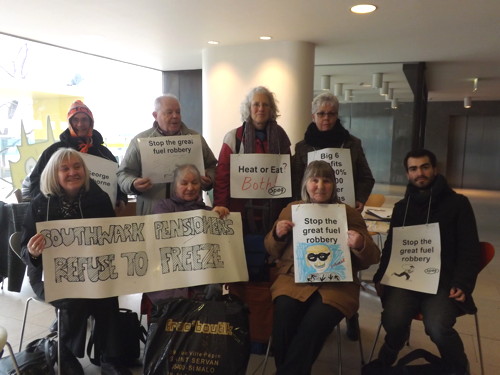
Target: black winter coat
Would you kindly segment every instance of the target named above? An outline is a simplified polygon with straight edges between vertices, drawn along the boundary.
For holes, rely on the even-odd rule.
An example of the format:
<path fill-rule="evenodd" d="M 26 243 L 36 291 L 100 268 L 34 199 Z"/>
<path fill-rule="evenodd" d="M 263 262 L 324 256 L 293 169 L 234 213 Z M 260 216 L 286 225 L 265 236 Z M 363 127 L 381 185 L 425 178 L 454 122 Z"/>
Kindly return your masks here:
<path fill-rule="evenodd" d="M 30 197 L 35 198 L 40 192 L 40 177 L 43 170 L 47 164 L 51 156 L 60 148 L 71 148 L 79 151 L 79 137 L 71 137 L 69 129 L 67 129 L 59 135 L 60 141 L 53 144 L 46 149 L 42 153 L 30 175 Z M 116 163 L 116 159 L 109 149 L 103 145 L 103 137 L 97 130 L 93 129 L 92 134 L 92 146 L 88 150 L 88 154 L 110 160 Z M 117 194 L 117 199 L 126 203 L 128 201 L 127 194 L 122 192 L 118 185 Z"/>
<path fill-rule="evenodd" d="M 47 197 L 40 193 L 31 202 L 23 224 L 23 231 L 21 241 L 22 250 L 21 251 L 22 257 L 28 268 L 27 273 L 32 287 L 38 297 L 44 299 L 44 294 L 42 276 L 43 272 L 42 255 L 34 260 L 28 252 L 27 245 L 31 237 L 37 233 L 36 226 L 36 222 L 59 220 L 63 219 L 60 213 L 61 201 L 60 197 L 56 196 Z M 89 192 L 84 192 L 79 196 L 80 215 L 73 219 L 88 218 L 115 217 L 115 212 L 108 195 L 91 179 Z"/>
<path fill-rule="evenodd" d="M 466 295 L 466 310 L 475 309 L 471 295 L 474 289 L 480 266 L 480 247 L 475 217 L 470 203 L 467 197 L 457 193 L 450 188 L 445 178 L 441 175 L 437 175 L 428 193 L 421 193 L 414 185 L 408 184 L 404 199 L 395 204 L 391 221 L 389 233 L 382 252 L 380 266 L 373 279 L 375 283 L 381 280 L 390 260 L 392 244 L 392 231 L 394 227 L 424 224 L 426 223 L 429 204 L 429 197 L 432 196 L 430 211 L 429 223 L 439 223 L 441 243 L 441 267 L 439 287 L 449 288 L 453 287 L 460 288 Z M 405 221 L 405 211 L 408 202 L 408 208 Z"/>

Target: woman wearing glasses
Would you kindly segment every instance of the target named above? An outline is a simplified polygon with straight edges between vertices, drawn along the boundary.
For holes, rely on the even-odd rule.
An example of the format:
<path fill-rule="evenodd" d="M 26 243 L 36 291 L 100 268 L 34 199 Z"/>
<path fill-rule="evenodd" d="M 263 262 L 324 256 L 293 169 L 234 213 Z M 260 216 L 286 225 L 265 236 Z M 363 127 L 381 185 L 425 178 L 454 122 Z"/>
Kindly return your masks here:
<path fill-rule="evenodd" d="M 310 374 L 312 366 L 320 352 L 327 337 L 338 323 L 345 317 L 352 317 L 359 308 L 360 283 L 356 276 L 358 270 L 365 269 L 379 261 L 380 252 L 367 231 L 366 225 L 360 213 L 350 206 L 345 206 L 347 219 L 348 235 L 347 245 L 350 249 L 354 282 L 295 283 L 294 270 L 292 206 L 297 204 L 320 203 L 327 204 L 338 203 L 334 172 L 329 163 L 322 161 L 313 161 L 306 168 L 301 187 L 302 200 L 293 202 L 283 209 L 278 219 L 265 239 L 265 245 L 269 254 L 278 259 L 278 276 L 271 288 L 272 297 L 274 302 L 273 336 L 273 345 L 277 375 Z M 320 243 L 307 248 L 307 261 L 316 263 L 315 268 L 320 273 L 330 258 L 328 251 Z"/>
<path fill-rule="evenodd" d="M 350 149 L 351 153 L 355 194 L 356 208 L 360 213 L 363 210 L 364 204 L 368 198 L 375 182 L 364 153 L 360 140 L 349 133 L 342 125 L 338 117 L 339 103 L 337 98 L 329 92 L 325 92 L 315 97 L 312 103 L 312 121 L 305 132 L 304 139 L 296 144 L 295 149 L 295 153 L 292 159 L 292 169 L 293 175 L 292 179 L 293 189 L 293 194 L 295 199 L 300 199 L 300 186 L 303 174 L 307 164 L 308 153 L 312 151 L 319 150 L 326 148 L 345 148 Z"/>

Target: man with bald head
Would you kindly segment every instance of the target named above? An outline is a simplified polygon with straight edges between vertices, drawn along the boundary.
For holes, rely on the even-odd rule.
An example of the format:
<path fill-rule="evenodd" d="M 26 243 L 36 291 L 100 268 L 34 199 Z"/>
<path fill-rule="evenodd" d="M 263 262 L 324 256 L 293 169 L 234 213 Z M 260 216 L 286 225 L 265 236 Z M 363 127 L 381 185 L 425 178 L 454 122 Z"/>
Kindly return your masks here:
<path fill-rule="evenodd" d="M 136 215 L 142 215 L 151 214 L 154 203 L 162 199 L 170 196 L 170 183 L 153 184 L 148 177 L 142 175 L 141 159 L 140 150 L 138 144 L 138 138 L 144 138 L 183 135 L 194 135 L 199 133 L 188 128 L 181 120 L 181 110 L 179 101 L 174 95 L 168 94 L 156 98 L 153 116 L 155 120 L 152 127 L 138 134 L 131 140 L 123 160 L 120 164 L 117 174 L 118 178 L 118 182 L 122 190 L 128 194 L 133 194 L 137 195 L 137 202 Z M 202 176 L 202 190 L 210 190 L 213 184 L 217 160 L 203 137 L 201 136 L 203 160 L 204 160 L 205 176 Z"/>

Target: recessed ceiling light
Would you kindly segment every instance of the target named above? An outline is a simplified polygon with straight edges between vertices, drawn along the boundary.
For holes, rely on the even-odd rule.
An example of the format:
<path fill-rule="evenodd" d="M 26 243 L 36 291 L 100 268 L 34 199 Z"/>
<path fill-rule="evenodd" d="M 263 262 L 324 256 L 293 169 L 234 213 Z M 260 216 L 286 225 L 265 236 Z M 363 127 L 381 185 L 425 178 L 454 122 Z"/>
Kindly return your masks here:
<path fill-rule="evenodd" d="M 350 8 L 351 12 L 358 14 L 365 14 L 373 12 L 378 8 L 374 5 L 370 4 L 359 4 L 352 7 Z"/>
<path fill-rule="evenodd" d="M 270 40 L 273 38 L 270 36 L 260 36 L 259 39 L 264 40 Z"/>
<path fill-rule="evenodd" d="M 218 45 L 219 43 L 219 42 L 214 40 L 210 40 L 209 42 L 208 40 L 208 44 L 214 45 Z"/>

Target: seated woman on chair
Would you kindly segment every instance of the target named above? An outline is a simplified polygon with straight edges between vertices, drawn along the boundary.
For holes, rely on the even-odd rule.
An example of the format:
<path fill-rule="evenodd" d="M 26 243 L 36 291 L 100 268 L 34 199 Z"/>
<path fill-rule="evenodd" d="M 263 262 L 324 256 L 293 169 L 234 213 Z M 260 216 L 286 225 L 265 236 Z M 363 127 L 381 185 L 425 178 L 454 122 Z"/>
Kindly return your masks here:
<path fill-rule="evenodd" d="M 41 175 L 40 184 L 41 192 L 31 202 L 23 224 L 22 247 L 22 256 L 28 267 L 28 274 L 32 288 L 40 299 L 44 299 L 43 267 L 42 258 L 45 245 L 45 237 L 36 231 L 36 223 L 41 221 L 88 218 L 113 217 L 115 213 L 110 198 L 89 176 L 89 172 L 78 151 L 68 148 L 61 148 L 52 155 Z M 95 319 L 95 333 L 96 347 L 103 348 L 100 354 L 102 374 L 121 374 L 128 375 L 132 373 L 120 364 L 119 358 L 121 354 L 119 332 L 117 324 L 119 311 L 118 297 L 95 299 L 76 298 L 56 300 L 50 303 L 60 310 L 60 325 L 59 338 L 61 345 L 61 373 L 67 375 L 83 375 L 84 371 L 76 357 L 84 357 L 84 352 L 88 317 L 92 315 Z"/>
<path fill-rule="evenodd" d="M 278 276 L 271 288 L 272 297 L 274 302 L 273 345 L 277 375 L 310 374 L 312 366 L 320 352 L 327 337 L 338 323 L 345 317 L 349 318 L 355 314 L 359 306 L 360 283 L 356 276 L 358 270 L 364 269 L 379 261 L 380 252 L 367 231 L 366 225 L 359 212 L 345 204 L 348 226 L 348 235 L 347 246 L 351 249 L 353 282 L 294 283 L 294 262 L 292 229 L 294 225 L 292 221 L 292 205 L 315 203 L 331 204 L 339 203 L 337 198 L 334 172 L 329 164 L 323 161 L 313 161 L 306 168 L 302 182 L 302 200 L 293 202 L 283 209 L 279 217 L 265 239 L 266 250 L 273 256 L 277 258 Z"/>
<path fill-rule="evenodd" d="M 216 205 L 213 209 L 205 204 L 202 199 L 201 176 L 197 167 L 191 164 L 186 164 L 177 167 L 174 172 L 173 182 L 171 183 L 172 191 L 169 199 L 164 199 L 156 203 L 153 209 L 153 214 L 178 212 L 202 209 L 215 211 L 222 218 L 228 215 L 230 211 L 225 207 Z M 155 304 L 162 300 L 175 297 L 188 298 L 198 293 L 205 294 L 205 297 L 210 298 L 210 293 L 217 291 L 217 284 L 210 287 L 179 288 L 146 293 L 146 295 L 151 302 Z M 143 306 L 148 303 L 143 300 Z M 150 313 L 148 312 L 143 309 L 143 312 Z"/>

